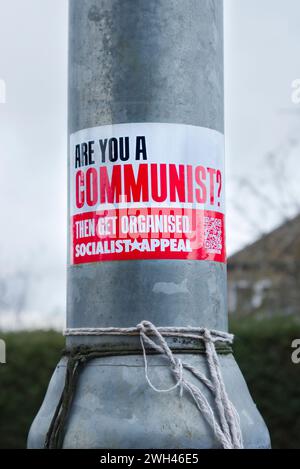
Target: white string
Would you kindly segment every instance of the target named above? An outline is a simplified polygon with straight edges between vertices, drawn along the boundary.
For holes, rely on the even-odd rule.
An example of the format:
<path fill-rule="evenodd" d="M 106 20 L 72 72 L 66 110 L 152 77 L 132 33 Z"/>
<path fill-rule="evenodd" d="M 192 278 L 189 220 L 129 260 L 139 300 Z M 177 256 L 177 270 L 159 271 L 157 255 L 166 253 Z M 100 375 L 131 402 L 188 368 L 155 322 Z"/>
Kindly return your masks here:
<path fill-rule="evenodd" d="M 140 335 L 138 327 L 124 328 L 68 328 L 64 330 L 64 336 L 99 336 L 103 335 L 110 336 L 138 336 Z M 198 339 L 202 337 L 206 330 L 205 328 L 185 327 L 159 327 L 155 329 L 166 337 L 182 337 Z M 231 334 L 214 330 L 210 330 L 211 338 L 212 342 L 223 342 L 231 344 L 233 343 L 234 336 Z"/>
<path fill-rule="evenodd" d="M 183 368 L 181 360 L 178 360 L 179 376 L 177 383 L 173 386 L 167 389 L 159 389 L 153 385 L 149 377 L 148 372 L 148 363 L 146 351 L 142 337 L 141 338 L 141 344 L 143 352 L 144 363 L 145 367 L 145 376 L 146 380 L 151 388 L 156 392 L 159 393 L 168 393 L 176 389 L 180 386 L 180 392 L 182 397 L 183 389 L 182 383 L 183 377 Z"/>
<path fill-rule="evenodd" d="M 223 332 L 201 328 L 186 327 L 182 328 L 174 327 L 157 328 L 150 322 L 144 321 L 133 328 L 87 328 L 65 329 L 64 336 L 102 336 L 106 335 L 127 336 L 139 336 L 143 353 L 145 372 L 145 379 L 152 390 L 158 393 L 168 393 L 180 388 L 180 396 L 182 397 L 184 389 L 190 394 L 202 415 L 213 430 L 216 437 L 224 449 L 243 449 L 243 442 L 239 414 L 228 397 L 223 379 L 219 360 L 215 345 L 216 341 L 229 344 L 233 344 L 233 335 Z M 202 374 L 199 370 L 175 357 L 164 337 L 180 337 L 200 340 L 204 343 L 210 378 Z M 149 377 L 147 352 L 148 348 L 160 353 L 168 362 L 176 381 L 175 385 L 167 389 L 158 389 L 151 381 Z M 190 381 L 184 376 L 184 370 L 188 371 L 204 384 L 214 396 L 217 412 L 217 416 L 201 389 Z"/>

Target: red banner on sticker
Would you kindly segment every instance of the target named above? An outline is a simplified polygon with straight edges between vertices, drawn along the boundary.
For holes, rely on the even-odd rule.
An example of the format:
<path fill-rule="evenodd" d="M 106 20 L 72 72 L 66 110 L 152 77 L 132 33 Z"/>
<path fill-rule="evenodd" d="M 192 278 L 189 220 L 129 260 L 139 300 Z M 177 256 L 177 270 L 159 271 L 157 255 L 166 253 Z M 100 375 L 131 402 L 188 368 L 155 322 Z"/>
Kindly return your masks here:
<path fill-rule="evenodd" d="M 207 260 L 226 263 L 224 215 L 220 213 L 195 209 L 145 208 L 135 209 L 125 209 L 107 210 L 76 215 L 72 217 L 72 263 L 76 265 L 80 264 L 98 262 L 118 260 L 166 259 Z"/>

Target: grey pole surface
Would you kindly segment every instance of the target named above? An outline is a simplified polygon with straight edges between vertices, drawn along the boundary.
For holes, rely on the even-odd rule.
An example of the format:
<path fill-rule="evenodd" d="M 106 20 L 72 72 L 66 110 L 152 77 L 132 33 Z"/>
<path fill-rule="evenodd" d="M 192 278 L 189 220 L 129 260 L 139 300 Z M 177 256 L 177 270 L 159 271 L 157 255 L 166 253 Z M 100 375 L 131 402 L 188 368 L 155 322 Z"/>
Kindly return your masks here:
<path fill-rule="evenodd" d="M 69 134 L 92 127 L 125 123 L 159 123 L 186 124 L 212 129 L 223 133 L 223 2 L 218 0 L 70 0 L 69 47 Z M 157 326 L 191 326 L 227 330 L 226 283 L 226 264 L 208 261 L 140 260 L 103 262 L 78 266 L 68 265 L 67 322 L 69 328 L 90 327 L 131 327 L 145 319 L 151 321 Z M 140 356 L 98 358 L 84 368 L 81 376 L 67 427 L 64 448 L 210 448 L 215 446 L 214 437 L 196 408 L 188 399 L 179 401 L 177 396 L 157 394 L 148 388 L 144 374 L 143 361 Z M 232 356 L 220 357 L 222 369 L 230 397 L 240 414 L 246 447 L 269 447 L 269 434 L 250 396 L 243 378 Z M 42 407 L 31 428 L 28 447 L 41 448 L 62 389 L 65 370 L 64 358 L 55 371 Z M 67 339 L 67 346 L 96 344 L 104 349 L 117 347 L 128 350 L 136 348 L 137 338 L 72 337 Z M 164 388 L 173 382 L 161 359 L 152 357 L 150 363 L 153 375 Z M 193 353 L 194 343 L 180 343 L 175 347 L 190 348 L 190 354 L 184 358 L 205 371 L 205 359 Z"/>

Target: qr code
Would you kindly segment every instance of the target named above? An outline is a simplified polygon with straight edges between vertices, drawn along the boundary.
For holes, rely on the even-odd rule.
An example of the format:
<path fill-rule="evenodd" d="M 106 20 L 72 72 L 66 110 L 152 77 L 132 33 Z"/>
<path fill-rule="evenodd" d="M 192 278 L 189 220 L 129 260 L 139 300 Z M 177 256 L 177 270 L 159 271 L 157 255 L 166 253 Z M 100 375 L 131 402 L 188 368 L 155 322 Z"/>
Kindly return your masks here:
<path fill-rule="evenodd" d="M 223 229 L 222 220 L 217 218 L 211 217 L 204 217 L 204 243 L 206 250 L 210 253 L 214 253 L 221 254 L 222 250 L 223 238 L 222 233 Z"/>

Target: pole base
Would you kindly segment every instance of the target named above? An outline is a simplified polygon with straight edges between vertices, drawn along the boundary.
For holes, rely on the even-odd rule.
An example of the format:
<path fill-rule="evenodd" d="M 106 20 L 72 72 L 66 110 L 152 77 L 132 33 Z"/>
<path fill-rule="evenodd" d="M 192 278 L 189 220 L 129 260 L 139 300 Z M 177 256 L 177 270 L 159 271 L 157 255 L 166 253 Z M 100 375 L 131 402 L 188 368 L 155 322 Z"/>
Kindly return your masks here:
<path fill-rule="evenodd" d="M 64 449 L 190 449 L 207 449 L 220 448 L 211 429 L 202 416 L 192 399 L 185 392 L 181 399 L 179 389 L 166 393 L 155 393 L 146 382 L 143 358 L 139 356 L 97 358 L 88 362 L 81 372 L 69 417 L 65 428 Z M 240 416 L 244 445 L 248 449 L 270 449 L 270 437 L 265 424 L 250 396 L 246 383 L 232 355 L 219 355 L 221 368 L 228 394 Z M 28 439 L 28 449 L 43 449 L 48 430 L 63 389 L 66 369 L 66 361 L 64 357 L 58 365 L 50 382 L 47 393 L 41 408 L 31 427 Z M 164 359 L 159 356 L 149 356 L 149 378 L 158 389 L 165 389 L 175 384 L 174 380 Z M 205 373 L 208 373 L 205 355 L 186 355 L 176 355 Z M 213 407 L 212 397 L 207 389 L 197 380 L 190 376 L 191 381 L 201 387 Z"/>

